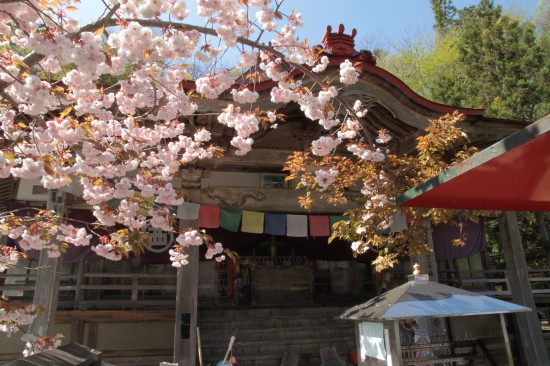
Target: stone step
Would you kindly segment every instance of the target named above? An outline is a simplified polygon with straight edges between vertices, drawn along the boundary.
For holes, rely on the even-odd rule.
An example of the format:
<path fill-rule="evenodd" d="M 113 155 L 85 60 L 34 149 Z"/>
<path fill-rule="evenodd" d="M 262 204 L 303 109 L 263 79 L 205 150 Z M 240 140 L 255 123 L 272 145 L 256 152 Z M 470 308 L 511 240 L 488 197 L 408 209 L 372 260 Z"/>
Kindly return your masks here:
<path fill-rule="evenodd" d="M 317 366 L 321 364 L 319 351 L 323 347 L 334 347 L 342 357 L 355 348 L 355 326 L 353 322 L 336 319 L 339 314 L 343 313 L 346 307 L 334 306 L 326 307 L 263 308 L 229 309 L 211 309 L 204 311 L 199 311 L 198 325 L 201 332 L 202 349 L 204 365 L 210 364 L 214 366 L 224 357 L 231 337 L 237 331 L 233 352 L 239 366 L 280 366 L 284 353 L 290 351 L 300 354 L 299 366 Z"/>
<path fill-rule="evenodd" d="M 286 340 L 310 338 L 326 338 L 344 336 L 353 337 L 355 333 L 353 326 L 346 322 L 329 326 L 289 327 L 266 327 L 262 329 L 246 329 L 241 328 L 229 329 L 224 329 L 216 331 L 205 331 L 201 328 L 201 341 L 208 343 L 223 341 L 229 341 L 230 337 L 235 334 L 235 329 L 238 329 L 236 338 L 240 341 L 255 341 L 276 340 L 281 341 Z"/>
<path fill-rule="evenodd" d="M 201 330 L 210 331 L 230 330 L 234 331 L 237 329 L 256 329 L 275 328 L 298 327 L 332 326 L 338 326 L 343 324 L 347 324 L 352 328 L 354 323 L 349 321 L 323 317 L 310 317 L 306 318 L 292 317 L 288 317 L 266 318 L 254 318 L 250 319 L 235 318 L 222 320 L 214 319 L 205 320 L 200 318 L 198 321 L 198 325 Z"/>
<path fill-rule="evenodd" d="M 235 353 L 233 354 L 237 361 L 237 365 L 242 366 L 280 366 L 285 352 L 281 353 L 254 355 L 242 355 Z M 299 359 L 298 366 L 317 366 L 321 365 L 320 349 L 313 352 L 303 352 L 299 354 Z M 208 365 L 215 366 L 219 361 L 223 360 L 223 354 L 220 358 L 208 356 L 206 357 L 203 356 L 203 364 Z M 340 350 L 338 349 L 337 351 L 341 359 L 346 362 L 347 365 L 352 365 L 348 357 L 350 349 Z"/>
<path fill-rule="evenodd" d="M 274 354 L 272 355 L 265 355 L 243 356 L 236 356 L 237 364 L 239 366 L 280 366 L 283 358 L 283 354 Z M 300 354 L 298 365 L 302 366 L 318 366 L 321 364 L 321 360 L 319 352 L 315 354 Z M 206 365 L 210 364 L 211 366 L 215 366 L 219 361 L 223 360 L 223 356 L 219 359 L 214 358 L 210 359 L 203 358 L 203 364 Z M 343 355 L 341 355 L 342 359 L 345 359 Z"/>
<path fill-rule="evenodd" d="M 354 348 L 354 337 L 330 337 L 332 338 L 314 339 L 301 339 L 277 341 L 265 341 L 243 342 L 236 341 L 233 346 L 233 353 L 236 355 L 250 355 L 279 354 L 282 356 L 285 351 L 294 351 L 300 353 L 318 353 L 321 347 L 335 346 L 338 351 L 347 353 L 349 350 Z M 202 344 L 203 355 L 225 355 L 229 341 L 221 343 Z"/>
<path fill-rule="evenodd" d="M 255 318 L 259 317 L 263 318 L 268 317 L 291 316 L 322 316 L 337 317 L 350 307 L 336 306 L 318 306 L 316 307 L 272 307 L 268 308 L 264 307 L 238 308 L 216 309 L 209 309 L 203 308 L 199 309 L 199 319 L 209 319 L 213 318 L 220 319 L 224 319 L 234 317 L 245 318 L 250 317 Z"/>

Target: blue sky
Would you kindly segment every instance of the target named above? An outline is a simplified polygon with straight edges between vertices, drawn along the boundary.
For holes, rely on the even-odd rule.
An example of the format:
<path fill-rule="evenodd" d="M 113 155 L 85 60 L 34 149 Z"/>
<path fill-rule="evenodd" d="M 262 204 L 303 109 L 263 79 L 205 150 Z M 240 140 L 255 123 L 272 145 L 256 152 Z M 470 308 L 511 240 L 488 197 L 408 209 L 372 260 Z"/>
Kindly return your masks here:
<path fill-rule="evenodd" d="M 346 34 L 354 27 L 359 32 L 355 40 L 360 41 L 364 39 L 375 39 L 379 41 L 397 42 L 408 34 L 413 34 L 418 30 L 430 30 L 434 22 L 429 0 L 286 0 L 284 10 L 290 12 L 294 7 L 303 15 L 304 27 L 300 34 L 302 39 L 308 37 L 311 43 L 319 44 L 327 26 L 331 25 L 335 30 L 341 22 L 346 26 Z M 531 15 L 534 11 L 539 0 L 495 0 L 496 4 L 502 5 L 505 11 L 520 12 Z M 77 16 L 81 22 L 88 22 L 97 18 L 101 4 L 100 0 L 81 0 Z M 454 4 L 459 8 L 477 3 L 475 0 L 454 0 Z M 188 22 L 196 22 L 196 17 L 191 17 Z M 196 1 L 189 1 L 190 4 Z"/>

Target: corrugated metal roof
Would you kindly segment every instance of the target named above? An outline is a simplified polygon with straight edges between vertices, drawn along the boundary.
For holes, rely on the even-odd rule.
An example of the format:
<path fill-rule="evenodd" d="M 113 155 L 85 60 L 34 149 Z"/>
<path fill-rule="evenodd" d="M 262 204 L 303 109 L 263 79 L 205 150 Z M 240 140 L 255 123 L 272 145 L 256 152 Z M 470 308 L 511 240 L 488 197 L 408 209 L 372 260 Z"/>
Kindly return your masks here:
<path fill-rule="evenodd" d="M 459 316 L 492 314 L 530 311 L 531 309 L 508 302 L 431 281 L 421 280 L 413 280 L 374 298 L 362 304 L 350 308 L 340 316 L 341 319 L 364 320 L 386 320 L 422 317 Z"/>

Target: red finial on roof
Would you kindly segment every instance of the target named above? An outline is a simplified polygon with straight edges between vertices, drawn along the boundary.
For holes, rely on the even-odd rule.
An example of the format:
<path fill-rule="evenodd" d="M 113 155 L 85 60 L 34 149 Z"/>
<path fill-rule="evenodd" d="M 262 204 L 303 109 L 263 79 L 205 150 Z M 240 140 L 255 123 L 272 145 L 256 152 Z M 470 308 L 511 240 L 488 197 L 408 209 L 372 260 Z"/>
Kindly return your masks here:
<path fill-rule="evenodd" d="M 332 33 L 332 27 L 329 25 L 322 40 L 325 52 L 335 56 L 346 57 L 370 64 L 375 65 L 376 61 L 371 52 L 367 51 L 359 51 L 355 50 L 355 43 L 354 39 L 357 34 L 357 30 L 353 29 L 350 35 L 344 34 L 345 28 L 343 24 L 340 24 L 336 33 Z"/>

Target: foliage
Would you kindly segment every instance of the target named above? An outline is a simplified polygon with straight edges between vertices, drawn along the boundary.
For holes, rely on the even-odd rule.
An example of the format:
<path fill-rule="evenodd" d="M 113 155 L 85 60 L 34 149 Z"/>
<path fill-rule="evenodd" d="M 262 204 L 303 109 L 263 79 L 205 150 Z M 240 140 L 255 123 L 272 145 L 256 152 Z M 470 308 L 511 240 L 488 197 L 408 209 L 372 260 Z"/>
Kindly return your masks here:
<path fill-rule="evenodd" d="M 359 204 L 358 208 L 348 211 L 349 220 L 336 223 L 331 240 L 337 237 L 352 242 L 352 247 L 358 254 L 371 250 L 379 254 L 374 262 L 378 271 L 392 266 L 402 257 L 426 254 L 429 250 L 424 223 L 427 219 L 437 223 L 451 221 L 456 214 L 454 210 L 406 208 L 397 205 L 394 197 L 434 176 L 458 161 L 472 155 L 476 149 L 466 147 L 458 148 L 463 145 L 465 136 L 457 124 L 464 117 L 455 113 L 431 121 L 424 134 L 418 138 L 417 150 L 419 154 L 412 156 L 399 156 L 388 153 L 384 160 L 366 159 L 364 150 L 370 147 L 349 144 L 348 148 L 354 155 L 338 155 L 316 156 L 315 152 L 295 152 L 290 158 L 285 168 L 289 173 L 289 178 L 298 180 L 296 189 L 305 188 L 307 193 L 301 198 L 301 204 L 308 209 L 316 196 L 336 205 L 353 199 Z M 404 215 L 409 223 L 408 228 L 399 232 L 392 232 L 391 227 L 396 215 Z M 357 187 L 361 187 L 361 195 L 355 198 L 350 197 L 350 191 Z M 378 139 L 380 146 L 386 141 Z M 330 184 L 326 184 L 328 179 L 332 180 Z"/>
<path fill-rule="evenodd" d="M 455 23 L 455 16 L 457 11 L 456 7 L 452 4 L 452 0 L 431 0 L 431 6 L 434 13 L 435 21 L 434 29 L 435 29 L 439 36 L 443 36 Z"/>
<path fill-rule="evenodd" d="M 516 17 L 503 14 L 500 6 L 495 6 L 491 0 L 483 0 L 477 5 L 458 10 L 454 18 L 454 11 L 447 10 L 454 5 L 449 1 L 433 1 L 432 6 L 436 12 L 436 28 L 445 27 L 446 31 L 427 44 L 422 40 L 404 45 L 397 54 L 381 62 L 381 66 L 400 77 L 417 92 L 430 99 L 441 103 L 470 108 L 484 108 L 488 116 L 532 121 L 542 117 L 550 112 L 550 83 L 550 64 L 547 53 L 549 48 L 545 46 L 546 33 L 537 37 L 534 25 L 529 22 L 523 22 Z"/>
<path fill-rule="evenodd" d="M 530 212 L 518 212 L 518 222 L 524 249 L 525 258 L 528 264 L 529 268 L 538 269 L 548 268 L 548 256 L 547 252 L 549 248 L 545 248 L 542 242 L 541 233 L 534 213 Z M 488 248 L 490 252 L 496 254 L 502 252 L 502 246 L 500 236 L 498 219 L 486 220 L 485 226 L 487 235 Z M 503 256 L 497 256 L 492 261 L 492 266 L 498 269 L 505 269 L 505 264 Z M 545 212 L 544 216 L 547 227 L 550 226 L 550 214 Z"/>
<path fill-rule="evenodd" d="M 437 94 L 440 99 L 456 105 L 466 105 L 470 107 L 486 108 L 488 114 L 504 118 L 516 118 L 526 120 L 533 120 L 549 111 L 538 111 L 537 107 L 548 98 L 550 91 L 546 85 L 549 69 L 542 50 L 537 44 L 533 25 L 527 22 L 522 24 L 517 20 L 501 13 L 501 8 L 493 5 L 492 1 L 484 0 L 477 5 L 459 11 L 458 27 L 460 36 L 458 45 L 463 78 L 469 81 L 464 83 L 452 83 L 453 75 L 443 78 Z"/>

